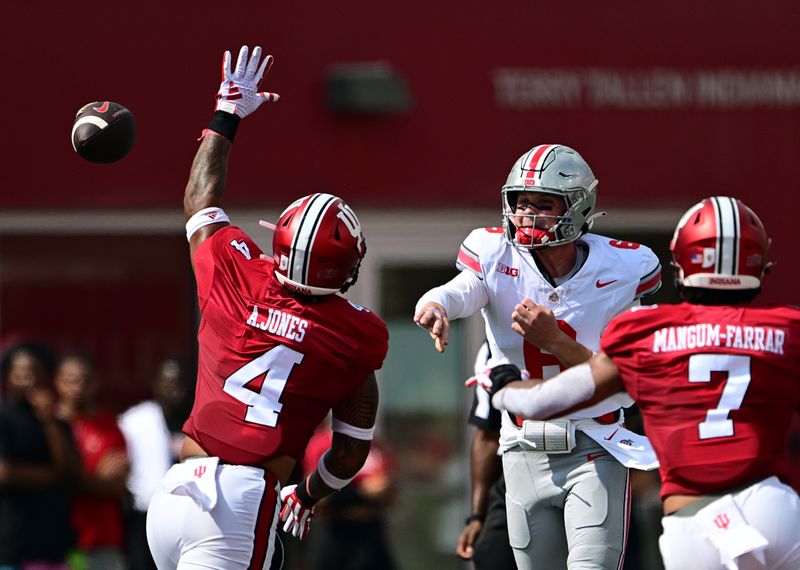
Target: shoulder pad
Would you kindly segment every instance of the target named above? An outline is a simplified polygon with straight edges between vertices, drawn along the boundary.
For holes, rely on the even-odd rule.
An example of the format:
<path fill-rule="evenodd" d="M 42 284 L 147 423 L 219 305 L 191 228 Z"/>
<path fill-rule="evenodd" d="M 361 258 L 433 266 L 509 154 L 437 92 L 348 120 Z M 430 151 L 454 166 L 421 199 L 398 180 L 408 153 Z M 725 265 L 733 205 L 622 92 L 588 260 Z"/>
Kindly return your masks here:
<path fill-rule="evenodd" d="M 460 270 L 468 270 L 483 278 L 481 267 L 482 260 L 485 261 L 487 257 L 500 248 L 506 243 L 503 229 L 496 227 L 487 227 L 473 230 L 464 240 L 460 246 L 456 263 L 456 267 Z"/>
<path fill-rule="evenodd" d="M 638 279 L 638 285 L 635 294 L 634 301 L 656 292 L 661 287 L 661 265 L 658 258 L 649 247 L 635 242 L 614 239 L 596 234 L 589 234 L 592 241 L 598 241 L 605 247 L 605 251 L 616 259 L 619 266 L 630 268 L 631 278 Z"/>

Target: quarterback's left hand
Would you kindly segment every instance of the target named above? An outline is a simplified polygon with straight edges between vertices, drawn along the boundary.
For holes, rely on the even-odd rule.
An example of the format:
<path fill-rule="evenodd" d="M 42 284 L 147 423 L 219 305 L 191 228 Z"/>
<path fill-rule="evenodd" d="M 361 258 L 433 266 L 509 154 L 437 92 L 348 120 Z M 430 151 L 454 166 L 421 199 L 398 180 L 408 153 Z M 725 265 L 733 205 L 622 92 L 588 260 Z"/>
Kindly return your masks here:
<path fill-rule="evenodd" d="M 261 61 L 262 47 L 256 46 L 253 50 L 252 55 L 248 61 L 249 50 L 248 46 L 242 46 L 239 52 L 235 69 L 231 73 L 231 51 L 224 51 L 222 63 L 222 80 L 216 98 L 215 110 L 237 115 L 243 118 L 254 112 L 264 101 L 277 101 L 280 96 L 276 93 L 258 91 L 260 84 L 269 71 L 274 60 L 273 55 L 268 55 Z"/>
<path fill-rule="evenodd" d="M 281 489 L 280 494 L 283 505 L 280 514 L 280 520 L 284 523 L 283 530 L 301 540 L 309 533 L 311 521 L 313 516 L 315 500 L 309 496 L 305 488 L 306 480 L 297 485 L 290 485 Z"/>
<path fill-rule="evenodd" d="M 484 389 L 491 396 L 501 389 L 507 384 L 513 381 L 520 380 L 529 380 L 530 376 L 527 370 L 520 370 L 515 364 L 506 363 L 490 367 L 470 378 L 465 381 L 465 386 L 470 387 L 479 387 Z"/>
<path fill-rule="evenodd" d="M 548 350 L 553 343 L 558 341 L 563 334 L 552 311 L 526 298 L 516 305 L 512 315 L 513 322 L 511 328 L 526 339 L 526 341 L 542 349 Z"/>

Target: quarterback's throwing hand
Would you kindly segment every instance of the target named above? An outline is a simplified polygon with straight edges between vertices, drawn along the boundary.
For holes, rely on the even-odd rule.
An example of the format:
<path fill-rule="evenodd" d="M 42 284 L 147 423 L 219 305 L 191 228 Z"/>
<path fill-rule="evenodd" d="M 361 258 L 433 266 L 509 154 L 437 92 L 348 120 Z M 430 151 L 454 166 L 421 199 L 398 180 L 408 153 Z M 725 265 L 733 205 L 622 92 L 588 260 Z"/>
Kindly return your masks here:
<path fill-rule="evenodd" d="M 248 60 L 249 50 L 248 46 L 242 46 L 239 52 L 235 69 L 231 73 L 231 51 L 224 51 L 222 62 L 222 80 L 216 98 L 215 110 L 236 114 L 242 119 L 253 112 L 265 101 L 277 101 L 280 96 L 276 93 L 258 91 L 261 83 L 268 73 L 274 60 L 273 55 L 267 55 L 262 59 L 262 47 L 256 46 Z"/>
<path fill-rule="evenodd" d="M 424 305 L 414 316 L 414 322 L 419 326 L 427 330 L 434 341 L 435 348 L 438 352 L 443 353 L 449 341 L 449 321 L 446 310 L 439 303 L 429 302 Z"/>
<path fill-rule="evenodd" d="M 280 514 L 280 520 L 284 523 L 283 530 L 301 540 L 308 534 L 314 510 L 314 501 L 306 492 L 303 486 L 298 494 L 298 485 L 290 485 L 281 489 L 280 494 L 283 505 Z M 307 498 L 305 502 L 297 495 L 303 495 Z M 300 484 L 305 486 L 305 480 Z"/>

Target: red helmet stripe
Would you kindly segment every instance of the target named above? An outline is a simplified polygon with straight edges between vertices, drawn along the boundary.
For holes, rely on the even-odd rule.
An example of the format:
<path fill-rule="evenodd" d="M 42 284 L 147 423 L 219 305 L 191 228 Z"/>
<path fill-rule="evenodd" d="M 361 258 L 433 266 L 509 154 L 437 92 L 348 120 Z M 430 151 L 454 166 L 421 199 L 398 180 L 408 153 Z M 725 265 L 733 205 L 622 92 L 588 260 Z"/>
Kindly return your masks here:
<path fill-rule="evenodd" d="M 530 160 L 527 166 L 526 180 L 525 181 L 526 185 L 536 185 L 537 181 L 537 176 L 540 177 L 542 168 L 542 163 L 547 156 L 549 152 L 556 145 L 548 144 L 540 145 L 533 149 Z"/>

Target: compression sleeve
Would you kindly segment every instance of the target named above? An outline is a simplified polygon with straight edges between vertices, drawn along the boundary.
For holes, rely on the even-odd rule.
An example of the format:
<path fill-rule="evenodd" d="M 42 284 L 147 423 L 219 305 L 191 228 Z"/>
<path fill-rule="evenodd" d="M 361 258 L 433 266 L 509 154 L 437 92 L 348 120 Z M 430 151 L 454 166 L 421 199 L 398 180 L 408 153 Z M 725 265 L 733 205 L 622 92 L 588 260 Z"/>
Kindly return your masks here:
<path fill-rule="evenodd" d="M 519 388 L 507 387 L 500 390 L 492 396 L 492 403 L 495 408 L 507 411 L 524 419 L 543 420 L 558 416 L 564 411 L 591 399 L 595 392 L 595 386 L 594 377 L 589 363 L 584 363 L 568 369 L 554 377 L 531 388 Z"/>

